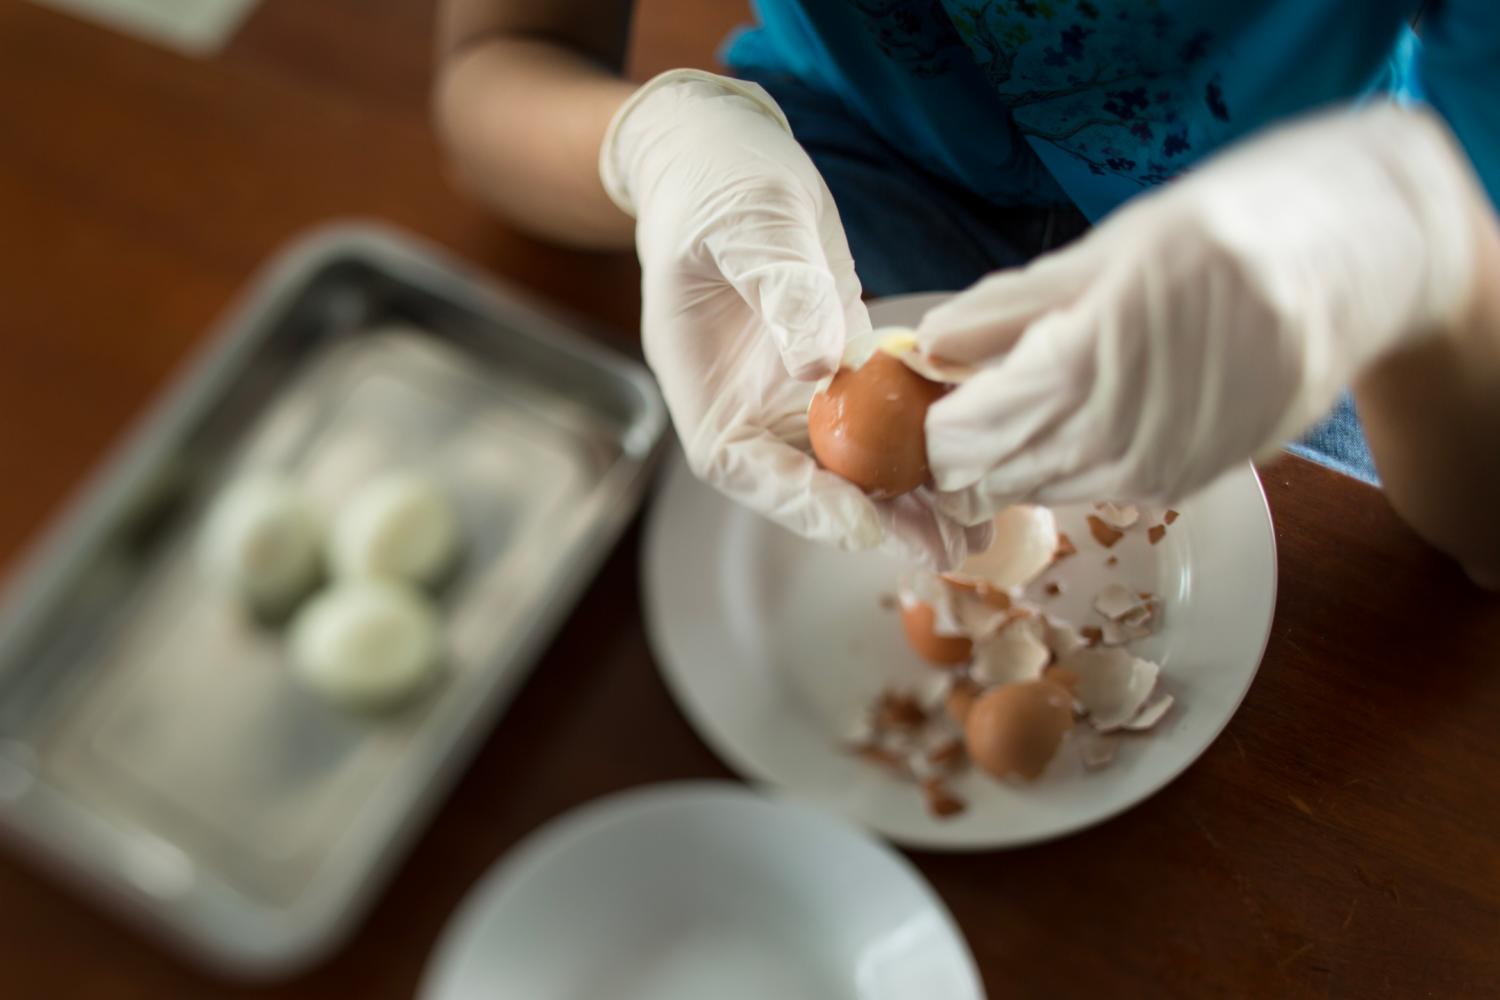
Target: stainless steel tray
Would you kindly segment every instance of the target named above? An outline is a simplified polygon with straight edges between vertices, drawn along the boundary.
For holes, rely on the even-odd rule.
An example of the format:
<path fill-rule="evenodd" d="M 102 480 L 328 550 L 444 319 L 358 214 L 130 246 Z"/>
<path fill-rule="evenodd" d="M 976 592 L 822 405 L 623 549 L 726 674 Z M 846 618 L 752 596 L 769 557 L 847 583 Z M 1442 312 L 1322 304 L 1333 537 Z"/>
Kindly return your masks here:
<path fill-rule="evenodd" d="M 338 226 L 299 242 L 270 265 L 209 348 L 94 481 L 15 578 L 0 616 L 0 830 L 103 897 L 223 970 L 261 976 L 290 972 L 330 949 L 367 906 L 556 629 L 638 503 L 666 421 L 656 388 L 642 367 L 600 348 L 409 238 L 369 226 Z M 437 688 L 393 716 L 344 715 L 294 686 L 282 665 L 282 641 L 202 581 L 192 553 L 200 520 L 216 492 L 244 470 L 286 471 L 330 509 L 369 473 L 392 466 L 419 467 L 438 477 L 456 502 L 468 543 L 461 567 L 438 594 L 445 618 L 445 672 Z"/>

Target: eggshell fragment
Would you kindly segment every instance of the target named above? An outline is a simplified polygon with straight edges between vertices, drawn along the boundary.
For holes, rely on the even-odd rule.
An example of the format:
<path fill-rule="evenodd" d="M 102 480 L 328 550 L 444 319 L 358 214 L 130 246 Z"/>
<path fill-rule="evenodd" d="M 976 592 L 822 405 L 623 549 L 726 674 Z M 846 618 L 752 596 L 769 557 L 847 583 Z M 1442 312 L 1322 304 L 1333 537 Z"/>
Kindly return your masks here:
<path fill-rule="evenodd" d="M 1051 660 L 1051 653 L 1042 636 L 1044 627 L 1038 618 L 1014 620 L 988 640 L 975 647 L 971 673 L 975 681 L 983 685 L 1004 684 L 1037 679 Z"/>
<path fill-rule="evenodd" d="M 1132 639 L 1132 632 L 1120 623 L 1115 621 L 1106 621 L 1101 628 L 1100 642 L 1106 646 L 1118 646 L 1126 643 Z"/>
<path fill-rule="evenodd" d="M 938 818 L 949 818 L 966 810 L 966 802 L 951 792 L 944 781 L 939 777 L 930 777 L 922 782 L 924 801 L 929 811 Z"/>
<path fill-rule="evenodd" d="M 930 664 L 941 667 L 950 667 L 968 662 L 973 652 L 973 642 L 966 637 L 941 635 L 935 631 L 935 613 L 932 606 L 923 602 L 913 600 L 902 602 L 902 623 L 908 643 L 919 656 Z"/>
<path fill-rule="evenodd" d="M 1093 603 L 1094 608 L 1107 619 L 1118 620 L 1142 605 L 1142 601 L 1128 588 L 1118 583 L 1110 583 L 1099 591 Z"/>
<path fill-rule="evenodd" d="M 877 731 L 882 733 L 894 730 L 904 730 L 908 731 L 920 729 L 927 721 L 927 714 L 917 698 L 910 693 L 886 690 L 879 695 L 873 709 L 872 719 Z"/>
<path fill-rule="evenodd" d="M 898 601 L 904 607 L 913 603 L 927 604 L 933 611 L 933 630 L 938 636 L 967 637 L 969 633 L 959 616 L 958 603 L 961 595 L 955 593 L 938 574 L 925 570 L 917 570 L 907 575 L 902 581 L 898 591 Z"/>
<path fill-rule="evenodd" d="M 1067 622 L 1063 620 L 1042 616 L 1041 620 L 1044 628 L 1043 639 L 1055 658 L 1060 659 L 1065 658 L 1086 645 L 1084 637 Z"/>
<path fill-rule="evenodd" d="M 1123 537 L 1123 533 L 1108 524 L 1098 516 L 1094 514 L 1086 515 L 1086 521 L 1092 535 L 1097 542 L 1106 548 L 1111 548 Z"/>
<path fill-rule="evenodd" d="M 1125 729 L 1133 731 L 1145 731 L 1151 729 L 1163 718 L 1174 703 L 1174 699 L 1171 695 L 1163 693 L 1157 698 L 1145 704 L 1134 717 L 1124 725 Z"/>
<path fill-rule="evenodd" d="M 1120 728 L 1133 718 L 1151 694 L 1159 674 L 1159 668 L 1155 663 L 1136 657 L 1120 647 L 1097 647 L 1078 651 L 1060 664 L 1077 674 L 1080 678 L 1076 696 L 1085 709 L 1092 724 L 1102 732 Z"/>
<path fill-rule="evenodd" d="M 938 742 L 930 746 L 925 753 L 927 762 L 940 772 L 949 773 L 961 770 L 967 762 L 962 738 L 952 735 L 944 735 Z"/>
<path fill-rule="evenodd" d="M 1179 512 L 1173 509 L 1169 509 L 1164 512 L 1163 523 L 1167 525 L 1171 525 L 1177 520 L 1180 515 Z"/>
<path fill-rule="evenodd" d="M 997 591 L 1024 587 L 1044 571 L 1051 564 L 1058 549 L 1059 539 L 1055 517 L 1049 508 L 1021 503 L 1002 510 L 994 519 L 994 542 L 983 552 L 970 555 L 949 578 L 961 581 L 986 584 Z"/>
<path fill-rule="evenodd" d="M 1102 502 L 1095 505 L 1099 516 L 1105 523 L 1114 528 L 1122 530 L 1127 529 L 1136 523 L 1140 516 L 1138 507 L 1131 504 L 1117 504 L 1110 502 Z"/>
<path fill-rule="evenodd" d="M 1087 769 L 1094 770 L 1107 766 L 1114 759 L 1118 746 L 1119 739 L 1116 735 L 1080 730 L 1076 738 L 1081 760 Z"/>
<path fill-rule="evenodd" d="M 456 513 L 441 487 L 430 478 L 415 472 L 397 472 L 378 477 L 358 489 L 335 519 L 329 542 L 330 563 L 336 575 L 391 578 L 420 584 L 433 582 L 448 567 L 458 550 L 459 528 Z"/>
<path fill-rule="evenodd" d="M 1077 550 L 1070 537 L 1065 532 L 1058 532 L 1058 543 L 1054 554 L 1053 561 L 1056 562 L 1076 554 Z"/>
<path fill-rule="evenodd" d="M 359 709 L 383 707 L 401 700 L 429 682 L 436 672 L 439 642 L 436 612 L 423 595 L 408 585 L 392 581 L 355 578 L 339 582 L 312 599 L 300 611 L 290 627 L 290 650 L 293 676 L 310 689 L 340 705 Z"/>
<path fill-rule="evenodd" d="M 1166 527 L 1162 524 L 1149 526 L 1147 534 L 1149 544 L 1154 545 L 1158 544 L 1166 534 Z"/>
<path fill-rule="evenodd" d="M 996 778 L 1004 778 L 1013 774 L 1028 780 L 1038 777 L 1052 759 L 1073 722 L 1071 699 L 1061 686 L 1042 680 L 1001 685 L 983 694 L 970 709 L 965 725 L 965 743 L 971 759 L 980 767 Z"/>

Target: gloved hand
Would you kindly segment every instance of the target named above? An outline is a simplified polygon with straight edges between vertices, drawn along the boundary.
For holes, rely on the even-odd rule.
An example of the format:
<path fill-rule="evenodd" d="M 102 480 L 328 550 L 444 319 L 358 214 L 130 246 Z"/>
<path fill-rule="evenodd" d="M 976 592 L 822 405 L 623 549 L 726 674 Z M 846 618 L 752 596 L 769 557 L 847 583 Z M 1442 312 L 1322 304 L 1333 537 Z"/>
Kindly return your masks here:
<path fill-rule="evenodd" d="M 690 70 L 675 70 L 646 83 L 617 113 L 601 146 L 600 176 L 613 201 L 637 219 L 636 242 L 643 273 L 642 334 L 646 359 L 657 376 L 692 470 L 723 493 L 805 537 L 847 548 L 883 547 L 941 568 L 963 559 L 971 532 L 935 511 L 925 492 L 878 504 L 846 481 L 818 467 L 806 449 L 806 412 L 815 381 L 837 369 L 846 338 L 869 331 L 870 322 L 832 195 L 772 99 L 754 84 Z"/>
<path fill-rule="evenodd" d="M 1246 142 L 1157 192 L 1132 202 L 1074 246 L 1039 259 L 1024 269 L 994 274 L 927 314 L 917 333 L 922 347 L 933 356 L 984 365 L 981 372 L 930 409 L 927 421 L 929 457 L 947 511 L 968 522 L 1015 501 L 1063 502 L 1106 498 L 1175 501 L 1206 485 L 1227 469 L 1297 436 L 1330 409 L 1342 388 L 1373 358 L 1455 320 L 1475 279 L 1472 260 L 1483 197 L 1462 153 L 1432 113 L 1386 106 L 1318 115 Z"/>

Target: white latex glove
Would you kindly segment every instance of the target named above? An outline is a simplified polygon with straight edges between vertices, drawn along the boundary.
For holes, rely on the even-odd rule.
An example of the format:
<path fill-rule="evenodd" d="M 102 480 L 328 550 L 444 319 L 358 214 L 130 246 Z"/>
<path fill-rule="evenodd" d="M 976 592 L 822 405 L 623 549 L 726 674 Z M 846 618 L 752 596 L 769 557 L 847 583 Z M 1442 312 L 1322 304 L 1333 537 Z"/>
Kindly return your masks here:
<path fill-rule="evenodd" d="M 935 512 L 926 491 L 878 504 L 848 482 L 816 466 L 806 444 L 806 412 L 815 381 L 837 369 L 846 339 L 869 330 L 870 322 L 832 195 L 772 99 L 754 84 L 690 70 L 674 70 L 646 83 L 617 113 L 602 144 L 600 171 L 605 188 L 617 205 L 637 219 L 636 242 L 643 273 L 642 341 L 694 473 L 728 496 L 805 537 L 847 548 L 884 547 L 931 565 L 946 567 L 962 560 L 973 532 Z"/>
<path fill-rule="evenodd" d="M 994 274 L 928 314 L 918 330 L 923 349 L 936 356 L 984 365 L 980 373 L 930 409 L 927 424 L 930 462 L 947 511 L 968 522 L 1017 500 L 1060 502 L 1110 498 L 1175 501 L 1206 485 L 1227 469 L 1292 439 L 1327 412 L 1356 373 L 1376 357 L 1453 319 L 1470 292 L 1476 214 L 1484 202 L 1464 156 L 1431 112 L 1386 106 L 1314 116 L 1246 142 L 1163 189 L 1133 202 L 1076 244 L 1022 269 Z"/>

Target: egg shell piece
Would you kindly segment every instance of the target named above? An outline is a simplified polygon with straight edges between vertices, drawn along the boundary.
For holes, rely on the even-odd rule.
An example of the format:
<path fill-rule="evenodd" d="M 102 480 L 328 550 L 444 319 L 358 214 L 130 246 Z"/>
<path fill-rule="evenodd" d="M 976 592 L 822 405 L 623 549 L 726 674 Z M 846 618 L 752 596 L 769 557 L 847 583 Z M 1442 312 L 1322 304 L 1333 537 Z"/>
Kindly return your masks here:
<path fill-rule="evenodd" d="M 933 607 L 925 603 L 914 601 L 903 603 L 901 613 L 903 629 L 909 645 L 928 664 L 939 667 L 951 667 L 967 663 L 973 654 L 973 643 L 968 637 L 937 634 L 935 629 L 936 619 Z"/>
<path fill-rule="evenodd" d="M 1122 532 L 1106 523 L 1103 519 L 1095 514 L 1088 514 L 1085 519 L 1091 534 L 1100 545 L 1106 548 L 1111 548 L 1124 536 Z"/>
<path fill-rule="evenodd" d="M 1118 748 L 1119 738 L 1112 734 L 1106 734 L 1085 730 L 1081 730 L 1075 734 L 1081 760 L 1086 768 L 1094 770 L 1107 766 L 1114 758 Z"/>
<path fill-rule="evenodd" d="M 232 482 L 215 500 L 206 519 L 199 543 L 199 558 L 206 574 L 258 607 L 269 610 L 285 607 L 304 594 L 315 583 L 321 568 L 322 522 L 313 506 L 293 483 L 277 476 L 257 475 Z"/>
<path fill-rule="evenodd" d="M 1146 731 L 1154 727 L 1167 713 L 1174 703 L 1174 698 L 1169 694 L 1163 694 L 1144 705 L 1136 715 L 1124 725 L 1125 729 L 1132 731 Z"/>
<path fill-rule="evenodd" d="M 1049 567 L 1058 549 L 1059 539 L 1055 516 L 1050 509 L 1038 505 L 1020 504 L 1003 509 L 994 519 L 994 542 L 982 553 L 971 554 L 950 577 L 963 581 L 986 584 L 998 590 L 1010 590 L 1024 587 Z"/>
<path fill-rule="evenodd" d="M 1101 643 L 1106 646 L 1120 646 L 1130 641 L 1132 637 L 1132 632 L 1119 622 L 1111 621 L 1106 621 L 1101 628 Z"/>
<path fill-rule="evenodd" d="M 1116 529 L 1122 530 L 1127 529 L 1136 523 L 1140 517 L 1140 510 L 1133 504 L 1118 504 L 1106 501 L 1095 504 L 1099 516 L 1105 523 Z"/>
<path fill-rule="evenodd" d="M 1017 618 L 1028 616 L 1024 607 L 1006 599 L 1003 605 L 994 599 L 995 595 L 1003 592 L 989 592 L 982 595 L 976 591 L 960 589 L 955 599 L 955 606 L 961 629 L 976 642 L 982 642 L 993 636 Z"/>
<path fill-rule="evenodd" d="M 903 609 L 915 604 L 925 604 L 934 611 L 933 632 L 938 636 L 965 637 L 970 635 L 960 619 L 957 607 L 958 595 L 944 583 L 938 574 L 927 570 L 916 570 L 902 580 L 898 588 L 898 601 Z"/>
<path fill-rule="evenodd" d="M 1100 590 L 1092 603 L 1096 611 L 1111 621 L 1117 621 L 1142 606 L 1144 602 L 1130 588 L 1118 583 L 1110 583 Z"/>
<path fill-rule="evenodd" d="M 430 682 L 438 667 L 439 635 L 435 610 L 421 592 L 400 582 L 355 578 L 338 582 L 314 597 L 299 611 L 290 628 L 289 647 L 293 676 L 305 686 L 339 705 L 359 709 L 383 707 L 401 700 Z"/>
<path fill-rule="evenodd" d="M 1038 618 L 1014 620 L 988 640 L 976 646 L 971 671 L 974 680 L 983 685 L 994 685 L 1034 680 L 1041 677 L 1043 671 L 1051 661 L 1051 652 L 1042 637 L 1043 627 Z"/>
<path fill-rule="evenodd" d="M 330 562 L 336 575 L 348 577 L 379 577 L 404 580 L 420 584 L 431 583 L 448 567 L 457 552 L 459 539 L 458 521 L 451 503 L 439 485 L 429 477 L 414 472 L 396 472 L 377 477 L 356 490 L 334 521 L 330 543 Z"/>
<path fill-rule="evenodd" d="M 1119 729 L 1136 716 L 1153 691 L 1160 671 L 1157 664 L 1137 657 L 1117 645 L 1080 649 L 1061 664 L 1079 676 L 1079 682 L 1075 695 L 1085 709 L 1092 726 L 1103 732 Z"/>
<path fill-rule="evenodd" d="M 1087 645 L 1084 639 L 1072 625 L 1063 619 L 1055 619 L 1050 616 L 1039 616 L 1043 629 L 1043 640 L 1055 658 L 1060 659 L 1065 658 Z"/>

